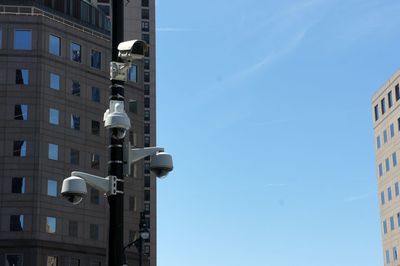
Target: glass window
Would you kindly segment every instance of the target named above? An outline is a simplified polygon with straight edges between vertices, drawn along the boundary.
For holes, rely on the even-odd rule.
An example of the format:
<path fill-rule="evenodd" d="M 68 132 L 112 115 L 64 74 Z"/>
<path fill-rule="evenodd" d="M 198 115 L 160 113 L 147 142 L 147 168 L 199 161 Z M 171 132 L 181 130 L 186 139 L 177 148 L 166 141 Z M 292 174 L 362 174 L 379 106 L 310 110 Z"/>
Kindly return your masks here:
<path fill-rule="evenodd" d="M 394 125 L 393 122 L 390 126 L 390 134 L 392 139 L 394 136 L 394 131 L 395 133 L 394 129 Z"/>
<path fill-rule="evenodd" d="M 47 233 L 54 234 L 56 231 L 56 218 L 54 217 L 46 217 L 46 231 Z"/>
<path fill-rule="evenodd" d="M 69 221 L 69 236 L 73 237 L 77 237 L 78 235 L 78 222 L 76 221 Z"/>
<path fill-rule="evenodd" d="M 71 114 L 71 119 L 70 123 L 71 123 L 70 125 L 72 129 L 79 130 L 80 130 L 80 116 L 73 114 Z"/>
<path fill-rule="evenodd" d="M 150 134 L 150 124 L 149 123 L 145 123 L 144 126 L 144 134 Z"/>
<path fill-rule="evenodd" d="M 91 96 L 92 101 L 96 102 L 100 102 L 100 89 L 96 87 L 92 87 L 92 91 Z"/>
<path fill-rule="evenodd" d="M 26 182 L 25 177 L 13 177 L 12 180 L 11 192 L 13 193 L 22 194 L 26 192 Z"/>
<path fill-rule="evenodd" d="M 99 204 L 99 191 L 97 189 L 91 188 L 90 202 L 93 204 Z"/>
<path fill-rule="evenodd" d="M 400 227 L 400 212 L 397 213 L 398 227 Z"/>
<path fill-rule="evenodd" d="M 382 116 L 384 114 L 386 110 L 385 105 L 385 98 L 381 99 L 381 110 Z"/>
<path fill-rule="evenodd" d="M 91 53 L 91 66 L 98 69 L 101 69 L 101 52 L 94 50 L 92 50 Z"/>
<path fill-rule="evenodd" d="M 150 98 L 146 97 L 144 99 L 144 107 L 146 108 L 150 108 Z"/>
<path fill-rule="evenodd" d="M 27 120 L 28 118 L 28 105 L 24 104 L 16 104 L 14 110 L 14 119 L 17 120 Z"/>
<path fill-rule="evenodd" d="M 380 136 L 377 136 L 376 139 L 377 149 L 379 149 L 381 147 Z"/>
<path fill-rule="evenodd" d="M 49 122 L 50 124 L 59 125 L 59 110 L 51 108 L 49 110 Z"/>
<path fill-rule="evenodd" d="M 81 92 L 80 83 L 79 81 L 72 81 L 72 83 L 71 94 L 75 96 L 80 96 L 80 90 Z"/>
<path fill-rule="evenodd" d="M 60 38 L 54 35 L 50 34 L 49 37 L 49 53 L 54 55 L 59 56 L 61 55 L 61 42 Z"/>
<path fill-rule="evenodd" d="M 23 231 L 24 225 L 24 215 L 11 215 L 10 218 L 10 231 Z"/>
<path fill-rule="evenodd" d="M 79 150 L 71 149 L 70 152 L 70 163 L 74 165 L 79 165 Z"/>
<path fill-rule="evenodd" d="M 145 21 L 142 21 L 142 31 L 145 32 L 149 32 L 149 22 Z"/>
<path fill-rule="evenodd" d="M 99 169 L 100 167 L 100 156 L 97 154 L 91 154 L 91 168 L 95 169 Z"/>
<path fill-rule="evenodd" d="M 91 131 L 93 135 L 100 135 L 100 122 L 93 120 L 92 121 Z"/>
<path fill-rule="evenodd" d="M 130 69 L 129 68 L 128 79 L 130 81 L 137 82 L 137 67 L 136 65 L 132 65 Z"/>
<path fill-rule="evenodd" d="M 137 101 L 135 100 L 129 100 L 129 112 L 133 113 L 137 113 Z"/>
<path fill-rule="evenodd" d="M 75 258 L 71 258 L 70 261 L 70 262 L 69 266 L 80 266 L 80 259 Z"/>
<path fill-rule="evenodd" d="M 142 9 L 142 13 L 141 11 L 142 15 L 142 19 L 149 19 L 149 10 L 147 9 Z"/>
<path fill-rule="evenodd" d="M 55 90 L 59 90 L 60 88 L 60 76 L 56 74 L 52 73 L 50 73 L 50 88 Z"/>
<path fill-rule="evenodd" d="M 96 224 L 90 224 L 90 238 L 94 240 L 98 240 L 99 236 L 99 226 Z"/>
<path fill-rule="evenodd" d="M 393 247 L 393 260 L 396 261 L 398 260 L 397 247 Z"/>
<path fill-rule="evenodd" d="M 150 88 L 149 84 L 145 84 L 144 87 L 144 95 L 150 95 Z"/>
<path fill-rule="evenodd" d="M 384 191 L 382 191 L 381 194 L 381 205 L 384 205 L 385 203 L 385 198 Z"/>
<path fill-rule="evenodd" d="M 146 121 L 150 121 L 150 111 L 149 110 L 145 110 L 144 113 L 144 120 Z"/>
<path fill-rule="evenodd" d="M 387 223 L 385 219 L 383 222 L 383 230 L 384 234 L 387 234 Z"/>
<path fill-rule="evenodd" d="M 23 140 L 16 140 L 18 141 L 14 141 L 13 146 L 13 156 L 26 157 L 27 151 L 27 142 Z"/>
<path fill-rule="evenodd" d="M 30 30 L 15 30 L 14 33 L 14 49 L 21 50 L 32 50 L 32 31 Z"/>
<path fill-rule="evenodd" d="M 76 43 L 72 42 L 70 46 L 70 59 L 73 61 L 81 63 L 81 45 L 80 45 Z"/>
<path fill-rule="evenodd" d="M 27 85 L 29 84 L 29 70 L 27 69 L 16 69 L 16 84 Z"/>
<path fill-rule="evenodd" d="M 47 256 L 47 265 L 45 266 L 58 266 L 58 257 L 56 256 Z"/>
<path fill-rule="evenodd" d="M 388 190 L 388 201 L 391 201 L 392 199 L 392 194 L 391 187 L 389 187 Z"/>
<path fill-rule="evenodd" d="M 144 203 L 144 209 L 146 214 L 149 214 L 150 212 L 150 204 L 148 203 Z"/>
<path fill-rule="evenodd" d="M 47 183 L 47 195 L 50 196 L 57 197 L 57 181 L 55 180 L 48 180 Z"/>
<path fill-rule="evenodd" d="M 144 166 L 144 173 L 146 174 L 150 174 L 150 164 L 149 163 L 145 163 Z"/>
<path fill-rule="evenodd" d="M 146 201 L 150 201 L 150 190 L 144 190 L 144 200 Z"/>
<path fill-rule="evenodd" d="M 393 167 L 397 166 L 397 156 L 395 151 L 392 155 L 392 157 Z"/>
<path fill-rule="evenodd" d="M 378 105 L 375 105 L 374 110 L 375 116 L 375 120 L 376 122 L 379 118 L 379 116 Z"/>
<path fill-rule="evenodd" d="M 150 82 L 150 72 L 144 72 L 144 82 Z"/>
<path fill-rule="evenodd" d="M 398 83 L 395 87 L 395 94 L 396 100 L 397 102 L 400 98 L 400 88 Z"/>
<path fill-rule="evenodd" d="M 146 42 L 148 45 L 150 42 L 150 38 L 149 34 L 145 33 L 143 33 L 142 36 L 142 40 Z"/>
<path fill-rule="evenodd" d="M 21 254 L 6 254 L 6 261 L 5 266 L 23 266 L 23 255 Z"/>
<path fill-rule="evenodd" d="M 150 68 L 150 60 L 148 59 L 144 59 L 144 69 L 149 70 Z"/>
<path fill-rule="evenodd" d="M 398 196 L 399 196 L 399 184 L 397 181 L 395 184 L 395 195 Z"/>
<path fill-rule="evenodd" d="M 148 7 L 149 5 L 149 0 L 142 0 L 142 6 L 144 7 Z"/>
<path fill-rule="evenodd" d="M 145 181 L 144 184 L 145 182 L 144 186 L 147 188 L 150 188 L 151 185 L 150 180 L 150 176 L 146 176 L 144 177 Z"/>
<path fill-rule="evenodd" d="M 388 94 L 388 107 L 391 108 L 393 104 L 392 99 L 392 92 L 391 90 Z"/>
<path fill-rule="evenodd" d="M 150 137 L 146 136 L 144 138 L 144 146 L 146 147 L 150 147 Z"/>
<path fill-rule="evenodd" d="M 49 144 L 48 147 L 48 159 L 53 160 L 58 160 L 58 145 L 56 144 Z"/>
<path fill-rule="evenodd" d="M 387 138 L 387 133 L 386 129 L 383 131 L 384 143 L 387 143 L 388 137 Z"/>
<path fill-rule="evenodd" d="M 390 257 L 389 250 L 386 250 L 385 254 L 386 252 L 386 264 L 389 264 L 390 262 Z"/>
<path fill-rule="evenodd" d="M 392 215 L 390 218 L 390 226 L 392 232 L 395 228 L 394 225 L 394 218 Z"/>
<path fill-rule="evenodd" d="M 389 159 L 387 159 L 389 158 L 385 159 L 385 168 L 386 172 L 390 170 L 390 168 Z"/>

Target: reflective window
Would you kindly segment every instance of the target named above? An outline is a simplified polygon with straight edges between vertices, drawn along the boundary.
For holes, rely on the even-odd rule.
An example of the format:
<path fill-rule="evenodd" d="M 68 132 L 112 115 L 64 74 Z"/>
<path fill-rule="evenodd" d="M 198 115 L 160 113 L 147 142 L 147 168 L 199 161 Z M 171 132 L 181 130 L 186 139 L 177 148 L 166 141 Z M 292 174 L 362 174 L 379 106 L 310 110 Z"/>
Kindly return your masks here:
<path fill-rule="evenodd" d="M 29 83 L 29 70 L 27 69 L 16 69 L 16 84 L 28 85 Z"/>
<path fill-rule="evenodd" d="M 101 52 L 94 50 L 92 50 L 91 53 L 91 66 L 98 69 L 101 69 Z"/>
<path fill-rule="evenodd" d="M 149 0 L 142 0 L 142 6 L 144 7 L 148 7 L 149 5 Z"/>
<path fill-rule="evenodd" d="M 150 72 L 144 72 L 144 82 L 150 82 Z"/>
<path fill-rule="evenodd" d="M 376 139 L 377 149 L 379 149 L 381 147 L 380 136 L 377 136 Z"/>
<path fill-rule="evenodd" d="M 92 119 L 91 133 L 94 135 L 99 135 L 100 133 L 100 122 L 93 120 Z"/>
<path fill-rule="evenodd" d="M 395 195 L 398 196 L 399 196 L 399 184 L 397 181 L 395 184 Z"/>
<path fill-rule="evenodd" d="M 49 144 L 48 147 L 48 159 L 53 160 L 58 160 L 58 145 L 54 144 Z"/>
<path fill-rule="evenodd" d="M 24 215 L 11 215 L 10 218 L 10 231 L 23 231 L 24 225 Z"/>
<path fill-rule="evenodd" d="M 393 168 L 395 166 L 397 166 L 397 156 L 395 151 L 392 155 Z"/>
<path fill-rule="evenodd" d="M 78 235 L 78 222 L 76 221 L 69 221 L 69 236 L 73 237 L 77 237 Z"/>
<path fill-rule="evenodd" d="M 395 228 L 394 219 L 394 218 L 392 215 L 390 218 L 390 228 L 392 232 Z"/>
<path fill-rule="evenodd" d="M 376 122 L 379 118 L 379 114 L 378 105 L 375 105 L 374 110 L 375 116 L 375 120 Z"/>
<path fill-rule="evenodd" d="M 149 10 L 147 9 L 142 9 L 142 13 L 141 11 L 142 15 L 142 19 L 149 19 Z"/>
<path fill-rule="evenodd" d="M 146 147 L 150 147 L 150 137 L 146 136 L 144 138 L 144 146 Z"/>
<path fill-rule="evenodd" d="M 6 261 L 5 266 L 23 266 L 23 255 L 21 254 L 6 254 Z"/>
<path fill-rule="evenodd" d="M 135 65 L 131 65 L 133 66 L 129 69 L 128 78 L 129 81 L 137 82 L 137 66 Z"/>
<path fill-rule="evenodd" d="M 25 177 L 13 177 L 12 179 L 11 192 L 14 193 L 18 194 L 22 194 L 26 192 L 26 182 Z"/>
<path fill-rule="evenodd" d="M 144 59 L 144 69 L 149 70 L 150 68 L 150 60 L 148 59 Z"/>
<path fill-rule="evenodd" d="M 388 190 L 388 201 L 391 201 L 392 199 L 392 194 L 391 187 L 389 187 Z"/>
<path fill-rule="evenodd" d="M 146 214 L 149 214 L 150 212 L 150 204 L 148 203 L 144 203 L 144 209 Z"/>
<path fill-rule="evenodd" d="M 144 134 L 150 134 L 150 124 L 149 123 L 145 123 L 144 126 Z"/>
<path fill-rule="evenodd" d="M 45 266 L 58 266 L 58 257 L 56 256 L 47 256 L 47 265 Z"/>
<path fill-rule="evenodd" d="M 57 195 L 57 181 L 55 180 L 48 180 L 47 183 L 47 195 L 50 196 L 56 197 Z"/>
<path fill-rule="evenodd" d="M 386 129 L 383 131 L 384 143 L 387 143 L 388 138 L 387 137 L 387 133 Z"/>
<path fill-rule="evenodd" d="M 60 38 L 54 35 L 50 34 L 49 37 L 49 53 L 54 55 L 59 56 L 61 55 L 61 42 Z"/>
<path fill-rule="evenodd" d="M 24 104 L 16 104 L 14 110 L 14 119 L 17 120 L 27 120 L 28 118 L 28 105 Z"/>
<path fill-rule="evenodd" d="M 398 259 L 397 247 L 393 247 L 393 260 L 395 261 L 399 260 Z"/>
<path fill-rule="evenodd" d="M 388 94 L 388 107 L 391 108 L 393 104 L 392 97 L 392 92 L 391 90 Z"/>
<path fill-rule="evenodd" d="M 49 110 L 49 122 L 50 124 L 59 125 L 59 110 L 51 108 Z"/>
<path fill-rule="evenodd" d="M 137 101 L 135 100 L 129 100 L 129 107 L 128 105 L 129 112 L 133 113 L 137 113 Z"/>
<path fill-rule="evenodd" d="M 71 94 L 75 96 L 80 96 L 81 89 L 80 84 L 80 82 L 78 81 L 72 81 L 72 83 Z"/>
<path fill-rule="evenodd" d="M 398 227 L 400 227 L 400 212 L 397 213 Z"/>
<path fill-rule="evenodd" d="M 27 142 L 23 140 L 16 140 L 18 141 L 14 141 L 13 146 L 13 156 L 26 157 L 27 151 L 27 146 L 26 148 Z"/>
<path fill-rule="evenodd" d="M 90 224 L 90 238 L 94 240 L 98 240 L 99 236 L 99 226 L 96 224 Z"/>
<path fill-rule="evenodd" d="M 142 31 L 145 32 L 149 32 L 149 22 L 145 21 L 143 21 L 142 24 Z"/>
<path fill-rule="evenodd" d="M 15 30 L 14 33 L 14 49 L 21 50 L 32 50 L 32 31 L 30 30 Z"/>
<path fill-rule="evenodd" d="M 54 217 L 46 217 L 46 231 L 47 233 L 54 234 L 56 231 L 56 218 Z"/>
<path fill-rule="evenodd" d="M 146 201 L 150 201 L 150 190 L 144 190 L 144 200 Z"/>
<path fill-rule="evenodd" d="M 386 110 L 385 103 L 385 98 L 381 99 L 381 110 L 382 116 L 384 114 Z"/>
<path fill-rule="evenodd" d="M 92 101 L 96 102 L 100 102 L 100 89 L 96 87 L 92 87 L 92 91 L 91 96 Z"/>
<path fill-rule="evenodd" d="M 386 252 L 386 264 L 389 264 L 390 262 L 390 255 L 389 250 L 386 250 L 385 254 Z"/>
<path fill-rule="evenodd" d="M 74 165 L 79 165 L 79 151 L 74 149 L 71 149 L 70 154 L 70 163 Z"/>
<path fill-rule="evenodd" d="M 149 84 L 145 84 L 144 87 L 144 95 L 150 95 L 150 88 Z"/>
<path fill-rule="evenodd" d="M 150 98 L 146 97 L 144 99 L 144 107 L 146 108 L 150 108 Z"/>
<path fill-rule="evenodd" d="M 90 202 L 93 204 L 99 204 L 99 191 L 97 189 L 91 188 L 90 194 L 91 192 L 90 198 Z"/>
<path fill-rule="evenodd" d="M 389 159 L 387 159 L 389 158 L 385 159 L 385 168 L 386 172 L 390 170 L 390 168 Z"/>
<path fill-rule="evenodd" d="M 95 169 L 99 169 L 100 167 L 100 156 L 97 154 L 91 154 L 91 168 Z"/>
<path fill-rule="evenodd" d="M 398 83 L 395 87 L 395 94 L 396 100 L 397 102 L 400 98 L 400 88 Z"/>
<path fill-rule="evenodd" d="M 144 184 L 145 182 L 144 186 L 147 188 L 150 188 L 151 185 L 150 180 L 150 176 L 146 176 L 144 177 L 145 181 Z"/>
<path fill-rule="evenodd" d="M 144 113 L 144 119 L 145 121 L 149 121 L 150 119 L 150 111 L 149 110 L 145 110 Z"/>
<path fill-rule="evenodd" d="M 394 129 L 394 125 L 393 122 L 390 126 L 390 134 L 392 139 L 394 136 L 394 131 L 395 133 Z"/>
<path fill-rule="evenodd" d="M 76 43 L 72 42 L 70 46 L 70 59 L 73 61 L 81 63 L 81 45 L 80 45 Z"/>
<path fill-rule="evenodd" d="M 71 119 L 70 123 L 71 123 L 70 125 L 72 129 L 79 130 L 80 130 L 80 116 L 73 114 L 71 114 Z"/>
<path fill-rule="evenodd" d="M 384 205 L 385 203 L 385 198 L 384 191 L 382 191 L 381 194 L 381 205 Z"/>
<path fill-rule="evenodd" d="M 142 34 L 142 40 L 146 42 L 148 45 L 150 42 L 150 38 L 149 34 Z"/>
<path fill-rule="evenodd" d="M 387 234 L 387 223 L 385 219 L 383 222 L 383 230 L 384 234 Z"/>
<path fill-rule="evenodd" d="M 61 89 L 60 88 L 60 76 L 56 74 L 52 73 L 50 73 L 50 88 L 57 90 Z"/>

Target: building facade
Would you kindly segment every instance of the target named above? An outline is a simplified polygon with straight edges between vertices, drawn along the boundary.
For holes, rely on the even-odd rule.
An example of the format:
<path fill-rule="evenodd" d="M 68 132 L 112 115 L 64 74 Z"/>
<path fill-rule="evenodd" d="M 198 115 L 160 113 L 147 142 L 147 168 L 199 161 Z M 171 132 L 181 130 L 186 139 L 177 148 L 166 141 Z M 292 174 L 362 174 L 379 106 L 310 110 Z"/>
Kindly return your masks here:
<path fill-rule="evenodd" d="M 109 62 L 111 58 L 110 23 L 106 15 L 93 3 L 78 0 L 4 1 L 0 2 L 0 109 L 3 113 L 0 119 L 0 265 L 106 265 L 108 222 L 108 200 L 96 190 L 88 187 L 88 194 L 80 205 L 72 205 L 60 196 L 61 181 L 77 170 L 103 176 L 107 176 L 108 148 L 108 137 L 102 121 L 104 111 L 108 108 L 109 84 Z M 139 63 L 131 69 L 125 91 L 126 109 L 132 121 L 132 128 L 128 135 L 130 141 L 136 148 L 155 145 L 155 92 L 153 60 L 150 56 L 154 50 L 153 44 L 143 63 Z M 145 160 L 134 165 L 131 174 L 125 181 L 125 244 L 138 237 L 140 212 L 144 211 L 149 219 L 151 237 L 144 248 L 152 265 L 155 265 L 155 197 L 155 179 L 150 177 L 149 161 Z M 139 258 L 134 247 L 127 252 L 130 264 Z M 138 13 L 143 7 L 132 6 Z M 139 23 L 134 29 L 141 28 L 140 22 L 131 23 Z"/>
<path fill-rule="evenodd" d="M 400 192 L 399 188 L 400 176 L 400 168 L 398 165 L 398 159 L 400 148 L 400 71 L 398 71 L 379 89 L 372 99 L 373 121 L 377 171 L 378 191 L 380 209 L 381 225 L 381 231 L 383 243 L 383 249 L 384 265 L 400 265 L 398 254 L 400 247 Z"/>

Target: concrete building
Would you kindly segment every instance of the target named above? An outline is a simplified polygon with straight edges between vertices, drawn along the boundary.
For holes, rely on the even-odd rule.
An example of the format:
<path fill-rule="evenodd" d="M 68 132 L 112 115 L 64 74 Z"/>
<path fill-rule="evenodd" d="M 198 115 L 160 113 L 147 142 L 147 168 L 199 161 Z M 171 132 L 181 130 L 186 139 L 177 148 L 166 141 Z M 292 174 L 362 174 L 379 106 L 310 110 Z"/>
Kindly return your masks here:
<path fill-rule="evenodd" d="M 94 5 L 81 0 L 46 0 L 34 1 L 0 0 L 0 110 L 3 114 L 0 119 L 0 265 L 106 265 L 106 255 L 108 227 L 108 200 L 97 191 L 88 187 L 88 195 L 80 205 L 73 206 L 60 196 L 61 183 L 74 169 L 106 177 L 108 156 L 106 131 L 103 127 L 102 116 L 108 105 L 109 63 L 111 57 L 110 42 L 110 24 L 105 14 Z M 148 36 L 150 48 L 145 61 L 132 68 L 125 92 L 127 113 L 131 117 L 133 126 L 129 134 L 130 143 L 138 147 L 155 145 L 155 59 L 154 32 L 147 31 L 151 24 L 154 30 L 154 6 L 145 1 L 136 5 L 131 1 L 127 8 L 127 22 L 125 39 L 137 39 Z M 149 161 L 145 160 L 132 166 L 132 175 L 125 180 L 125 243 L 137 238 L 140 212 L 144 211 L 149 219 L 151 237 L 144 247 L 147 264 L 155 265 L 155 229 L 155 179 L 150 177 Z M 137 251 L 131 247 L 128 257 L 130 261 L 137 260 Z"/>
<path fill-rule="evenodd" d="M 400 169 L 398 159 L 400 148 L 400 71 L 398 71 L 379 89 L 372 99 L 373 121 L 377 169 L 378 192 L 380 209 L 381 225 L 381 230 L 383 242 L 383 249 L 384 265 L 400 265 L 399 259 L 400 239 L 400 192 L 399 188 L 400 176 Z"/>

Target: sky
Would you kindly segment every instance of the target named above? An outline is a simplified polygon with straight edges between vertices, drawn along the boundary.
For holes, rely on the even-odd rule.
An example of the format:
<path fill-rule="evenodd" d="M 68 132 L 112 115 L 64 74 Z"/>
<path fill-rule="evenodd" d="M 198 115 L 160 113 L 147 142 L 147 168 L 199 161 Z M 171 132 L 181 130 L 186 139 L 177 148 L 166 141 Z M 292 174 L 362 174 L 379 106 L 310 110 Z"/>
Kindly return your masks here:
<path fill-rule="evenodd" d="M 157 256 L 158 266 L 294 266 L 372 266 L 383 265 L 371 104 L 372 95 L 400 68 L 400 33 L 400 2 L 392 0 L 279 0 L 220 0 L 188 1 L 170 0 L 157 2 L 157 142 L 173 155 L 175 168 L 165 180 L 158 180 Z"/>

